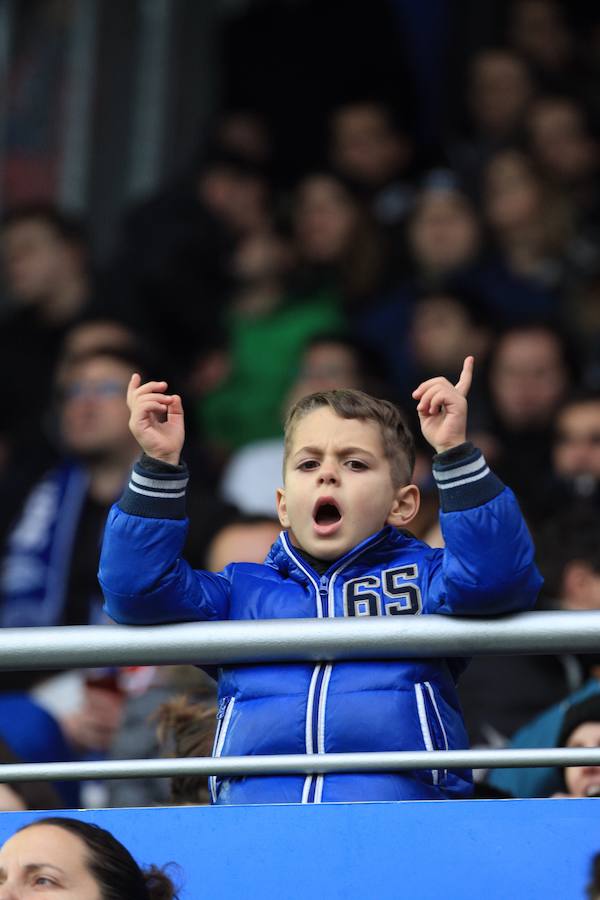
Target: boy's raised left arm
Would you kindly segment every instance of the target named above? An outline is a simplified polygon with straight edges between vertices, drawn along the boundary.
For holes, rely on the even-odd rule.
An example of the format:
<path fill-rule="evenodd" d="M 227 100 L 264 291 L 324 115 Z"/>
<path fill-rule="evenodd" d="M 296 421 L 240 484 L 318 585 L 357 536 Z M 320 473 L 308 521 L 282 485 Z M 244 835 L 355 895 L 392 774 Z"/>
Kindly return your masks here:
<path fill-rule="evenodd" d="M 467 430 L 467 396 L 471 386 L 473 373 L 474 357 L 470 356 L 465 359 L 459 380 L 455 386 L 445 377 L 436 377 L 421 383 L 413 392 L 413 398 L 418 400 L 417 410 L 423 435 L 438 454 L 452 449 L 465 443 Z"/>
<path fill-rule="evenodd" d="M 440 496 L 440 522 L 445 543 L 444 554 L 438 554 L 432 571 L 429 593 L 429 612 L 466 615 L 489 615 L 527 610 L 533 607 L 542 582 L 534 562 L 534 546 L 514 495 L 489 468 L 481 451 L 467 440 L 467 397 L 472 381 L 474 358 L 469 356 L 465 359 L 459 381 L 454 385 L 442 376 L 421 383 L 413 393 L 423 435 L 435 450 L 433 473 Z"/>

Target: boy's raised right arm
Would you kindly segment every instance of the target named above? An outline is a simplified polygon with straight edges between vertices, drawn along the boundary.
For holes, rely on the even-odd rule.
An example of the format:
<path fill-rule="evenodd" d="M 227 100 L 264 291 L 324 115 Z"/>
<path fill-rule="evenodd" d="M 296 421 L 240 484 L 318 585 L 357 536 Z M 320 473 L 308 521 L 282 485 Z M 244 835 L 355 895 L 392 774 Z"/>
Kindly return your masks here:
<path fill-rule="evenodd" d="M 222 575 L 193 570 L 182 557 L 187 530 L 185 499 L 188 476 L 187 466 L 180 461 L 185 435 L 183 407 L 180 396 L 167 394 L 167 382 L 148 382 L 142 385 L 139 374 L 133 374 L 128 388 L 127 401 L 130 411 L 130 428 L 144 453 L 133 468 L 129 482 L 121 498 L 110 510 L 105 530 L 100 561 L 99 580 L 104 594 L 106 611 L 116 621 L 126 624 L 145 624 L 197 620 L 214 620 L 228 618 L 230 581 Z"/>
<path fill-rule="evenodd" d="M 166 393 L 168 384 L 164 381 L 152 381 L 142 384 L 140 374 L 134 373 L 131 377 L 127 392 L 127 402 L 130 412 L 129 428 L 147 456 L 170 465 L 179 466 L 185 435 L 183 406 L 180 396 L 176 394 L 171 395 Z"/>

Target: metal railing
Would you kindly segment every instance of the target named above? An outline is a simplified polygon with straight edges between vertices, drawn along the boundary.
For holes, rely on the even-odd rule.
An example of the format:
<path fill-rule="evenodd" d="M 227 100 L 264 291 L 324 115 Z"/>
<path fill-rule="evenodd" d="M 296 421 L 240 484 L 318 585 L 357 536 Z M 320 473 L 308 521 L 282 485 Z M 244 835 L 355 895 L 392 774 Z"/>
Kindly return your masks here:
<path fill-rule="evenodd" d="M 486 655 L 581 653 L 600 651 L 600 611 L 583 612 L 536 612 L 491 619 L 462 618 L 437 615 L 330 619 L 289 619 L 192 623 L 156 626 L 67 626 L 44 628 L 4 628 L 0 633 L 0 669 L 39 669 L 115 665 L 198 663 L 209 665 L 266 662 L 326 661 Z"/>
<path fill-rule="evenodd" d="M 0 669 L 40 669 L 119 665 L 183 664 L 223 665 L 271 662 L 330 662 L 351 660 L 499 655 L 597 652 L 600 647 L 600 611 L 594 612 L 536 612 L 491 619 L 479 619 L 438 616 L 311 620 L 295 619 L 193 623 L 147 627 L 101 626 L 1 629 Z M 389 771 L 424 768 L 468 768 L 600 765 L 600 748 L 512 750 L 413 751 L 113 761 L 4 765 L 2 769 L 2 781 L 153 777 L 188 775 L 324 774 L 330 772 Z"/>

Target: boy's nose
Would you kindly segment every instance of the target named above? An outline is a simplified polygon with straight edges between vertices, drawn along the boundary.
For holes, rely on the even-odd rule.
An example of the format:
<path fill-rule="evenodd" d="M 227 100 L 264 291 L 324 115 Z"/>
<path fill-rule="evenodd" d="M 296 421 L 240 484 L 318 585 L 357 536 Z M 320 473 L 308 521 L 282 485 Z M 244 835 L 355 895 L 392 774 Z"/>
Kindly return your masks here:
<path fill-rule="evenodd" d="M 333 465 L 322 464 L 319 474 L 319 483 L 324 484 L 328 484 L 337 483 L 339 479 L 337 468 Z"/>

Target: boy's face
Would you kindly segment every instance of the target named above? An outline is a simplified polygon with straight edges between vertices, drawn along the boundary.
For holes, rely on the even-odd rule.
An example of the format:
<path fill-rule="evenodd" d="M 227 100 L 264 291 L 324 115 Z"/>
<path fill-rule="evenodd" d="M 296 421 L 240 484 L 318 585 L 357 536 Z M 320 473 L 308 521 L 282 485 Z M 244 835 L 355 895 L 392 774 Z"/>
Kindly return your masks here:
<path fill-rule="evenodd" d="M 301 418 L 295 426 L 286 462 L 285 488 L 279 490 L 277 498 L 279 516 L 282 526 L 289 529 L 293 544 L 322 560 L 335 560 L 388 523 L 401 527 L 407 524 L 418 511 L 418 489 L 413 485 L 395 487 L 392 480 L 390 465 L 384 453 L 382 437 L 376 422 L 340 418 L 328 407 L 321 407 Z"/>

